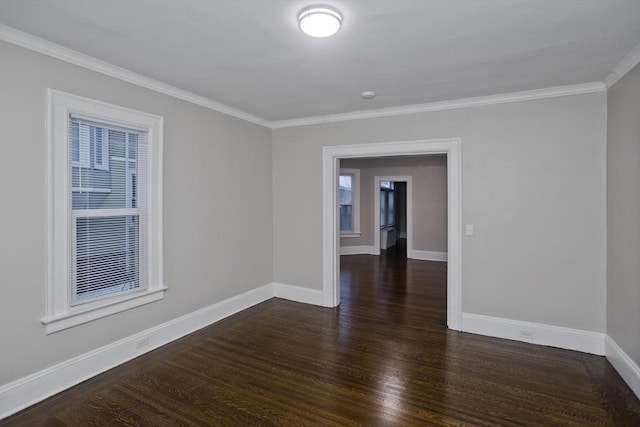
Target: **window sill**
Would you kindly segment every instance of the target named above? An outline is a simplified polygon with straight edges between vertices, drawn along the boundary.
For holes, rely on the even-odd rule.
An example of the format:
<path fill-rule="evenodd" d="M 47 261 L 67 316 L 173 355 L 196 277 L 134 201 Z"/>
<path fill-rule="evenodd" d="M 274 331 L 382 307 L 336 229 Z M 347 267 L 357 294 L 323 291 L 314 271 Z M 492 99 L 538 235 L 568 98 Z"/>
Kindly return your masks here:
<path fill-rule="evenodd" d="M 340 234 L 340 238 L 357 238 L 361 236 L 361 232 L 346 232 Z"/>
<path fill-rule="evenodd" d="M 52 317 L 48 317 L 41 320 L 46 326 L 46 334 L 50 334 L 59 331 L 117 313 L 156 301 L 163 299 L 166 286 L 151 290 L 147 290 L 137 293 L 124 296 L 106 301 L 100 301 L 101 305 L 83 306 L 79 308 L 72 308 L 68 312 Z"/>

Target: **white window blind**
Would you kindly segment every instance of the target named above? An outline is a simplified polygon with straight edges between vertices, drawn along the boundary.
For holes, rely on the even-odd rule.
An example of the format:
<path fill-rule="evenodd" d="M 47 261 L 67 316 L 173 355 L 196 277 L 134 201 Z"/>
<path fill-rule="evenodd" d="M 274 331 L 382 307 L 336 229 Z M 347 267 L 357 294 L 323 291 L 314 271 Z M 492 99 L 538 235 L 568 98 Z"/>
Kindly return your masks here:
<path fill-rule="evenodd" d="M 73 166 L 87 168 L 90 166 L 90 144 L 89 129 L 76 123 L 73 127 L 72 125 L 70 131 L 71 144 L 70 148 L 71 154 L 71 162 Z"/>
<path fill-rule="evenodd" d="M 69 191 L 71 206 L 69 210 L 69 244 L 71 264 L 70 302 L 72 306 L 119 294 L 146 289 L 148 285 L 146 262 L 146 239 L 145 234 L 147 218 L 148 145 L 146 132 L 114 126 L 70 116 L 69 123 L 70 182 Z"/>

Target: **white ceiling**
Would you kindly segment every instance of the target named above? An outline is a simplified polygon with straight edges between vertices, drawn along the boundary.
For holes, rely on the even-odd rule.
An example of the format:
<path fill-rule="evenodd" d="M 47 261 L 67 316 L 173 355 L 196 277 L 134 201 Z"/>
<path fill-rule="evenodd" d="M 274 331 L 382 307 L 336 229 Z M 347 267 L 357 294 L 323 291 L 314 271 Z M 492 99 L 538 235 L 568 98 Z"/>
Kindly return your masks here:
<path fill-rule="evenodd" d="M 640 0 L 329 0 L 323 1 L 253 0 L 0 0 L 0 22 L 38 37 L 272 121 L 440 101 L 599 81 L 640 42 Z M 298 31 L 296 15 L 304 6 L 320 3 L 336 7 L 344 13 L 343 29 L 333 38 L 313 39 Z M 377 97 L 367 102 L 359 97 L 363 90 L 375 90 Z"/>

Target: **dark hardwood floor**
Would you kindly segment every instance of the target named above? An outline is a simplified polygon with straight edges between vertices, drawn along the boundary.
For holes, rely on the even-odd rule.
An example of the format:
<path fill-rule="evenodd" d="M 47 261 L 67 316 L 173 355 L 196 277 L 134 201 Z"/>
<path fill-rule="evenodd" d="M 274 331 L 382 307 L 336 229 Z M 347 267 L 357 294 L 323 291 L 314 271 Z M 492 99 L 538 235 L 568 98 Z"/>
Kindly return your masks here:
<path fill-rule="evenodd" d="M 446 263 L 406 260 L 400 247 L 378 257 L 365 255 L 341 257 L 342 305 L 334 310 L 273 299 L 149 353 L 57 395 L 0 422 L 1 426 L 71 425 L 76 426 L 119 425 L 171 426 L 178 425 L 244 426 L 261 425 L 293 426 L 525 425 L 587 426 L 591 425 L 640 426 L 640 403 L 607 361 L 599 356 L 446 330 Z"/>

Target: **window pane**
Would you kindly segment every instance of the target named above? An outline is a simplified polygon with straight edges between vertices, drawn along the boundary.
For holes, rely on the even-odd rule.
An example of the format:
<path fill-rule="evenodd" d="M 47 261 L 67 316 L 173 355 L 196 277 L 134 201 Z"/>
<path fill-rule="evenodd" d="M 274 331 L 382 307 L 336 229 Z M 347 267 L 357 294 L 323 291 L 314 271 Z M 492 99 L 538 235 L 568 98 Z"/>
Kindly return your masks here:
<path fill-rule="evenodd" d="M 340 205 L 340 231 L 353 231 L 353 221 L 352 223 L 353 215 L 352 205 Z"/>
<path fill-rule="evenodd" d="M 137 156 L 138 148 L 137 146 L 138 142 L 138 135 L 134 133 L 129 133 L 128 135 L 128 139 L 127 143 L 128 147 L 128 158 L 131 160 L 137 160 Z"/>
<path fill-rule="evenodd" d="M 394 193 L 395 192 L 392 191 L 388 192 L 387 215 L 387 225 L 392 226 L 394 225 Z"/>
<path fill-rule="evenodd" d="M 71 148 L 71 158 L 72 162 L 80 162 L 80 153 L 79 130 L 79 125 L 77 122 L 73 123 L 72 121 L 70 130 Z"/>
<path fill-rule="evenodd" d="M 139 265 L 140 248 L 139 239 L 139 218 L 135 216 L 113 216 L 111 217 L 81 217 L 76 219 L 76 277 L 75 302 L 81 302 L 125 291 L 140 288 Z"/>
<path fill-rule="evenodd" d="M 386 196 L 386 191 L 382 190 L 380 192 L 380 224 L 381 228 L 387 227 L 386 226 L 386 217 L 387 219 L 386 212 L 387 199 Z"/>
<path fill-rule="evenodd" d="M 95 147 L 94 149 L 95 163 L 101 165 L 103 164 L 103 134 L 102 129 L 95 128 Z"/>
<path fill-rule="evenodd" d="M 340 175 L 339 191 L 340 203 L 340 231 L 353 231 L 353 175 L 349 174 Z"/>
<path fill-rule="evenodd" d="M 353 176 L 349 175 L 340 175 L 340 205 L 344 204 L 351 205 L 353 204 Z"/>
<path fill-rule="evenodd" d="M 136 195 L 136 184 L 135 177 L 138 173 L 138 154 L 140 138 L 146 140 L 146 135 L 120 129 L 116 130 L 103 128 L 99 124 L 82 122 L 77 119 L 72 119 L 70 131 L 70 150 L 72 159 L 71 172 L 72 189 L 71 187 L 72 209 L 76 210 L 93 209 L 119 209 L 137 207 L 134 199 Z M 84 149 L 83 141 L 87 137 L 87 148 L 91 147 L 93 158 L 93 167 L 85 167 L 83 161 Z"/>
<path fill-rule="evenodd" d="M 393 188 L 393 183 L 389 181 L 381 181 L 380 184 L 381 188 L 385 188 L 389 189 Z"/>

